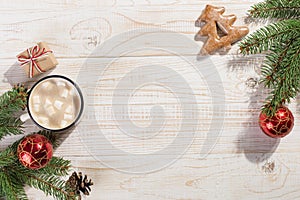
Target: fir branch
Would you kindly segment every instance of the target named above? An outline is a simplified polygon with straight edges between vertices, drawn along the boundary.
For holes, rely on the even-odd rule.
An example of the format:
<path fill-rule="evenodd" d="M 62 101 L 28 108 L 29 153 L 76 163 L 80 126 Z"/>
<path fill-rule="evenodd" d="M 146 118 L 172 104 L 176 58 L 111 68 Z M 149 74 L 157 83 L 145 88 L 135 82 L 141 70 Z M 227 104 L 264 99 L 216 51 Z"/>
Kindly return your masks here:
<path fill-rule="evenodd" d="M 59 179 L 59 178 L 52 175 L 46 174 L 38 176 L 36 175 L 31 175 L 24 175 L 27 176 L 26 183 L 27 184 L 30 186 L 43 191 L 46 195 L 50 195 L 56 198 L 56 199 L 65 200 L 75 200 L 75 196 L 71 195 L 67 192 L 65 190 L 65 182 Z"/>
<path fill-rule="evenodd" d="M 50 162 L 51 163 L 48 163 L 46 167 L 39 170 L 40 173 L 43 174 L 51 174 L 57 176 L 66 176 L 68 173 L 71 166 L 70 167 L 70 162 L 69 160 L 65 160 L 62 158 L 57 157 L 53 157 Z"/>
<path fill-rule="evenodd" d="M 8 148 L 7 149 L 1 152 L 0 153 L 0 171 L 1 171 L 3 167 L 8 167 L 6 166 L 12 165 L 16 162 L 17 162 L 18 158 L 17 160 L 16 154 L 12 149 Z"/>
<path fill-rule="evenodd" d="M 246 54 L 254 54 L 263 52 L 269 50 L 271 46 L 275 43 L 282 43 L 288 40 L 290 40 L 294 38 L 300 37 L 300 20 L 290 19 L 292 20 L 288 20 L 282 21 L 269 25 L 258 30 L 249 36 L 246 37 L 240 44 L 240 49 L 241 53 Z"/>
<path fill-rule="evenodd" d="M 48 169 L 32 170 L 24 167 L 18 162 L 6 167 L 10 169 L 10 172 L 16 174 L 15 177 L 18 177 L 18 183 L 24 185 L 28 185 L 42 191 L 47 195 L 50 195 L 60 200 L 72 200 L 73 196 L 66 191 L 65 185 L 65 181 L 61 180 L 59 176 L 66 175 L 68 170 L 68 166 L 62 166 L 70 162 L 59 158 L 54 158 L 55 169 L 50 169 L 51 166 L 48 166 Z"/>
<path fill-rule="evenodd" d="M 16 86 L 11 90 L 4 93 L 0 98 L 0 111 L 2 115 L 2 112 L 7 113 L 12 113 L 21 109 L 24 109 L 26 106 L 26 99 L 28 94 L 27 93 L 27 89 L 23 86 L 17 85 L 19 86 Z"/>
<path fill-rule="evenodd" d="M 5 195 L 3 191 L 2 192 L 0 187 L 0 200 L 5 200 Z"/>
<path fill-rule="evenodd" d="M 6 178 L 0 180 L 0 192 L 10 200 L 15 200 L 11 195 L 15 193 L 12 188 L 16 188 L 17 193 L 20 192 L 20 196 L 18 196 L 17 200 L 23 200 L 27 199 L 26 195 L 22 197 L 23 186 L 27 184 L 32 187 L 39 189 L 47 195 L 51 195 L 57 199 L 64 200 L 71 200 L 76 198 L 73 195 L 68 193 L 65 186 L 65 181 L 61 180 L 59 177 L 67 175 L 70 167 L 70 161 L 66 160 L 62 158 L 53 157 L 50 162 L 46 167 L 39 170 L 31 170 L 22 166 L 18 160 L 17 153 L 17 148 L 19 143 L 25 136 L 19 140 L 15 142 L 4 151 L 0 152 L 0 176 L 6 175 L 4 172 L 8 173 Z M 52 143 L 56 143 L 58 141 L 55 133 L 47 131 L 39 131 L 38 133 L 46 136 Z M 5 190 L 4 189 L 9 183 L 12 186 Z"/>
<path fill-rule="evenodd" d="M 252 6 L 251 10 L 249 10 L 250 15 L 255 18 L 269 18 L 286 19 L 299 18 L 300 16 L 300 0 L 267 0 L 267 1 L 259 3 L 253 6 Z"/>
<path fill-rule="evenodd" d="M 28 199 L 23 187 L 24 186 L 23 184 L 19 182 L 18 177 L 17 175 L 13 173 L 10 169 L 5 167 L 4 169 L 3 167 L 0 173 L 0 187 L 3 192 L 4 193 L 7 200 L 28 200 Z"/>
<path fill-rule="evenodd" d="M 23 123 L 16 114 L 26 107 L 27 99 L 27 94 L 28 96 L 27 90 L 24 86 L 20 85 L 16 85 L 12 90 L 6 92 L 0 96 L 0 140 L 5 136 L 10 135 L 14 135 L 21 134 L 22 132 L 22 127 Z"/>
<path fill-rule="evenodd" d="M 243 54 L 254 54 L 263 52 L 267 54 L 262 69 L 262 82 L 267 88 L 271 89 L 270 95 L 266 98 L 266 102 L 262 109 L 263 112 L 270 116 L 274 115 L 276 111 L 282 104 L 289 103 L 291 99 L 296 97 L 300 90 L 300 52 L 299 48 L 300 44 L 300 0 L 265 0 L 264 2 L 254 5 L 250 11 L 250 16 L 257 18 L 274 18 L 280 21 L 271 24 L 260 29 L 244 39 L 240 44 L 240 49 Z"/>
<path fill-rule="evenodd" d="M 281 68 L 276 74 L 275 80 L 277 80 L 274 85 L 271 94 L 267 99 L 267 103 L 264 105 L 263 110 L 267 115 L 274 115 L 278 107 L 285 103 L 290 103 L 290 99 L 295 98 L 300 90 L 300 51 L 299 47 L 300 43 L 300 38 L 296 39 L 298 40 L 293 41 L 292 45 L 290 45 L 289 50 L 287 54 L 281 63 Z M 273 50 L 275 54 L 279 53 L 275 51 L 275 49 L 278 51 L 277 47 Z M 269 55 L 269 59 L 273 58 Z"/>
<path fill-rule="evenodd" d="M 10 121 L 5 124 L 0 124 L 0 139 L 1 141 L 2 137 L 9 135 L 15 135 L 22 134 L 23 122 L 19 119 L 10 119 L 8 120 Z"/>
<path fill-rule="evenodd" d="M 264 78 L 262 79 L 262 83 L 264 83 L 267 88 L 271 88 L 275 86 L 280 78 L 279 76 L 282 74 L 278 73 L 283 68 L 285 67 L 284 62 L 292 44 L 294 43 L 294 39 L 291 40 L 286 42 L 286 44 L 278 44 L 271 48 L 272 50 L 270 54 L 266 56 L 265 62 L 262 67 L 261 71 Z"/>

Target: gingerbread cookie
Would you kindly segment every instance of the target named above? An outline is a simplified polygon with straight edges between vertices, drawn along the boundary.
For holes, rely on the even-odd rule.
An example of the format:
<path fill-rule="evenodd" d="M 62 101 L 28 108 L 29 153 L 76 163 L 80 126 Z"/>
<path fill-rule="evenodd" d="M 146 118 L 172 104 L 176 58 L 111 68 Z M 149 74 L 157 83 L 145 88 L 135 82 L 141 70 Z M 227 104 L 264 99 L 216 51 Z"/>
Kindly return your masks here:
<path fill-rule="evenodd" d="M 222 15 L 225 11 L 225 7 L 215 7 L 208 4 L 205 9 L 197 20 L 195 24 L 198 28 L 203 21 L 205 24 L 197 34 L 201 36 L 208 36 L 207 40 L 201 49 L 200 54 L 203 55 L 211 54 L 217 50 L 223 48 L 227 48 L 225 49 L 231 48 L 231 45 L 245 36 L 249 33 L 248 27 L 244 26 L 232 26 L 237 19 L 235 15 Z M 218 32 L 218 28 L 223 32 L 223 36 L 219 36 Z"/>

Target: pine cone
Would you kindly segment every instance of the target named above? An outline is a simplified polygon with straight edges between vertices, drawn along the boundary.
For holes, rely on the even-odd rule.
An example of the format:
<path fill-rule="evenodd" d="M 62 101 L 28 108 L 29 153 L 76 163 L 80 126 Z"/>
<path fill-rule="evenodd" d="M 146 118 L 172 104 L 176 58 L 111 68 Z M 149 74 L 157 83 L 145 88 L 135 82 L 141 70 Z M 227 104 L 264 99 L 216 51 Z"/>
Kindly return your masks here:
<path fill-rule="evenodd" d="M 92 181 L 87 179 L 87 175 L 84 176 L 84 179 L 81 172 L 78 173 L 78 174 L 75 172 L 73 172 L 66 183 L 67 188 L 70 190 L 70 194 L 72 194 L 80 196 L 81 192 L 85 195 L 89 195 L 89 192 L 91 192 L 91 190 L 90 186 L 94 185 Z"/>

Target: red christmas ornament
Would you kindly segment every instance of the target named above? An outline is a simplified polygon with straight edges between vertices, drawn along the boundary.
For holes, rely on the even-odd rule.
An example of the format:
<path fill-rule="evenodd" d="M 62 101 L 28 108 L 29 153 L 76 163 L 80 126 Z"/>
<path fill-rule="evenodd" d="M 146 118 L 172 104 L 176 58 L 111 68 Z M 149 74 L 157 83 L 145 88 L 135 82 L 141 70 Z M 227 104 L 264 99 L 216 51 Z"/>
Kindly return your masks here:
<path fill-rule="evenodd" d="M 259 117 L 259 124 L 263 132 L 267 135 L 273 138 L 281 138 L 289 134 L 291 131 L 294 125 L 294 118 L 292 113 L 287 107 L 283 106 L 281 106 L 276 112 L 274 116 L 270 117 L 269 117 L 264 113 L 262 111 Z"/>
<path fill-rule="evenodd" d="M 53 149 L 52 145 L 48 139 L 44 136 L 39 134 L 34 134 L 24 138 L 19 144 L 17 150 L 18 158 L 22 165 L 30 169 L 39 169 L 44 167 L 48 164 L 52 157 L 53 153 Z"/>

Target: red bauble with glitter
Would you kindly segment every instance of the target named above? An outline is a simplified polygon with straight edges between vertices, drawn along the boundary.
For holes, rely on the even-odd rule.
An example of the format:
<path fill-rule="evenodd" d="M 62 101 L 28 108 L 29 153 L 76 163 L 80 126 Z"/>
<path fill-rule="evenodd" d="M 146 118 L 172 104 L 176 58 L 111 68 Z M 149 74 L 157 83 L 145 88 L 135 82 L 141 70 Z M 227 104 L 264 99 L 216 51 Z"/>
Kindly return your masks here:
<path fill-rule="evenodd" d="M 269 117 L 264 113 L 262 112 L 259 117 L 259 123 L 262 130 L 265 134 L 273 138 L 281 138 L 289 134 L 291 131 L 294 125 L 294 118 L 292 113 L 287 107 L 283 106 L 281 106 L 276 112 L 274 116 L 273 117 Z"/>
<path fill-rule="evenodd" d="M 53 147 L 51 143 L 45 136 L 38 134 L 34 134 L 26 137 L 19 143 L 17 151 L 18 157 L 22 165 L 30 169 L 39 169 L 44 167 L 48 164 L 51 159 L 53 155 Z"/>

